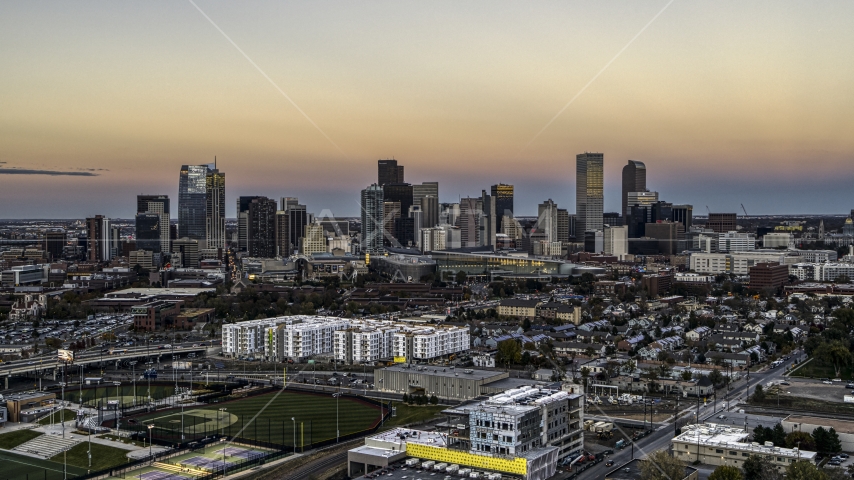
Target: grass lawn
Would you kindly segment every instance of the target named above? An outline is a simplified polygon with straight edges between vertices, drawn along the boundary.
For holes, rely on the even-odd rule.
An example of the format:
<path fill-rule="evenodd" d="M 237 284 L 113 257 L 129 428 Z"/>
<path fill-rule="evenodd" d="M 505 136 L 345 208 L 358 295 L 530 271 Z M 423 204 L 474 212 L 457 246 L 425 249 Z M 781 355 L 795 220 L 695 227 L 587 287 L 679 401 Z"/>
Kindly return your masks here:
<path fill-rule="evenodd" d="M 92 462 L 91 471 L 95 471 L 114 467 L 128 462 L 127 454 L 128 450 L 93 443 L 91 444 L 92 458 Z M 49 460 L 62 464 L 64 455 L 69 466 L 73 466 L 84 469 L 91 469 L 88 466 L 88 460 L 89 442 L 82 442 L 69 450 L 63 454 L 62 453 Z"/>
<path fill-rule="evenodd" d="M 366 430 L 381 418 L 379 408 L 347 397 L 341 397 L 338 401 L 329 394 L 318 394 L 289 391 L 283 391 L 227 402 L 208 405 L 203 408 L 186 409 L 183 416 L 183 431 L 186 438 L 200 438 L 220 432 L 286 445 L 293 445 L 295 434 L 297 446 L 336 438 L 336 404 L 338 408 L 337 421 L 341 436 Z M 180 409 L 171 409 L 132 418 L 136 423 L 124 420 L 122 424 L 135 424 L 140 431 L 146 430 L 145 425 L 154 424 L 153 436 L 170 440 L 180 435 L 182 425 Z M 219 408 L 225 408 L 225 412 L 220 412 Z"/>
<path fill-rule="evenodd" d="M 61 480 L 64 478 L 63 469 L 63 464 L 8 452 L 0 452 L 0 464 L 2 467 L 0 474 L 4 479 L 23 480 L 28 478 L 42 480 Z M 86 469 L 81 469 L 68 464 L 67 470 L 69 479 L 86 473 Z"/>
<path fill-rule="evenodd" d="M 49 425 L 53 423 L 58 423 L 66 421 L 74 420 L 76 417 L 76 412 L 66 409 L 62 409 L 64 410 L 54 412 L 53 414 L 41 419 L 37 423 L 40 425 Z"/>
<path fill-rule="evenodd" d="M 836 378 L 836 373 L 834 367 L 821 364 L 815 360 L 811 360 L 810 362 L 804 363 L 789 375 L 793 377 L 818 378 Z M 850 380 L 854 379 L 854 368 L 848 366 L 841 369 L 840 378 L 844 380 Z"/>
<path fill-rule="evenodd" d="M 0 449 L 4 449 L 9 450 L 19 445 L 42 435 L 42 433 L 31 430 L 19 430 L 12 432 L 0 435 Z"/>
<path fill-rule="evenodd" d="M 396 416 L 388 419 L 384 424 L 386 426 L 397 426 L 409 424 L 415 424 L 422 423 L 435 417 L 443 410 L 449 407 L 435 405 L 415 406 L 407 405 L 396 401 L 393 406 L 396 408 Z"/>

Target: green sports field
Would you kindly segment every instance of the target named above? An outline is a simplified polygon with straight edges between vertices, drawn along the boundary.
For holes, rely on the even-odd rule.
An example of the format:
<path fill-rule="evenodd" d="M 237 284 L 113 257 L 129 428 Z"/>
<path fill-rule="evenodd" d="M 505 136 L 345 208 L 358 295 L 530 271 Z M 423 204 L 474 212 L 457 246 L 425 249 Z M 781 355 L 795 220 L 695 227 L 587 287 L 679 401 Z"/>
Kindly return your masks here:
<path fill-rule="evenodd" d="M 329 394 L 315 394 L 290 391 L 286 390 L 234 401 L 208 405 L 200 408 L 186 409 L 183 415 L 183 431 L 185 440 L 198 439 L 218 433 L 292 446 L 296 434 L 296 444 L 299 446 L 336 438 L 336 399 Z M 370 429 L 380 419 L 380 411 L 378 407 L 342 396 L 338 401 L 338 422 L 341 436 Z M 156 425 L 151 434 L 159 438 L 170 440 L 180 439 L 182 428 L 182 415 L 180 410 L 171 409 L 133 418 L 133 423 L 142 432 L 147 432 L 146 425 Z M 225 408 L 225 412 L 220 412 L 219 408 Z"/>
<path fill-rule="evenodd" d="M 135 393 L 138 404 L 146 401 L 149 394 L 149 388 L 147 383 L 142 381 L 137 381 L 135 389 L 133 384 L 124 384 L 118 387 L 110 385 L 104 385 L 93 388 L 84 388 L 82 391 L 82 397 L 85 404 L 95 405 L 100 401 L 106 402 L 112 400 L 119 400 L 124 404 L 133 404 Z M 152 385 L 150 388 L 150 394 L 152 399 L 159 400 L 173 395 L 175 391 L 174 385 Z M 65 391 L 64 400 L 70 401 L 76 403 L 80 401 L 81 391 L 76 389 L 70 389 Z M 186 382 L 182 387 L 187 387 Z"/>
<path fill-rule="evenodd" d="M 7 480 L 55 480 L 60 480 L 64 478 L 63 471 L 63 464 L 4 451 L 0 451 L 0 465 L 2 465 L 2 469 L 0 469 L 0 479 Z M 86 473 L 86 469 L 83 469 L 69 465 L 67 469 L 69 479 Z"/>

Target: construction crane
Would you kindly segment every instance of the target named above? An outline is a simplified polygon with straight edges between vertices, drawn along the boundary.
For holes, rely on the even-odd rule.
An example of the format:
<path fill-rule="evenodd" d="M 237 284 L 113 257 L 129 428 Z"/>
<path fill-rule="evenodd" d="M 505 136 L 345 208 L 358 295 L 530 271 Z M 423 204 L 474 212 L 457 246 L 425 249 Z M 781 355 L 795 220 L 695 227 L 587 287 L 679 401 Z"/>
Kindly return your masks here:
<path fill-rule="evenodd" d="M 707 212 L 710 216 L 710 212 L 711 213 L 709 208 L 707 204 L 706 206 Z"/>
<path fill-rule="evenodd" d="M 748 216 L 748 214 L 745 207 L 744 206 L 742 202 L 741 207 L 744 212 L 745 216 Z"/>

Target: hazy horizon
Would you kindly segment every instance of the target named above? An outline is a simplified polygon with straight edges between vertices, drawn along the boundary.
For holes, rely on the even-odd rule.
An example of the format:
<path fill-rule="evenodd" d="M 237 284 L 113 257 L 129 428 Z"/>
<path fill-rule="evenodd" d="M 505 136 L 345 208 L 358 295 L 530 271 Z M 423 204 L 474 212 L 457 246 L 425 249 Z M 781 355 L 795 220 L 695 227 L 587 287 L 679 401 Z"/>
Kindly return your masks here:
<path fill-rule="evenodd" d="M 695 212 L 740 212 L 743 203 L 750 214 L 846 214 L 854 205 L 850 192 L 854 174 L 854 62 L 849 61 L 854 38 L 854 3 L 781 1 L 697 3 L 665 0 L 652 2 L 540 3 L 503 2 L 241 3 L 6 2 L 0 6 L 0 64 L 0 218 L 81 218 L 97 214 L 131 219 L 138 194 L 168 194 L 172 200 L 172 214 L 176 216 L 179 166 L 217 161 L 226 174 L 227 216 L 233 219 L 237 195 L 296 196 L 312 211 L 357 216 L 360 190 L 376 180 L 376 160 L 394 157 L 405 167 L 406 182 L 439 181 L 441 202 L 477 195 L 497 182 L 514 184 L 518 215 L 536 215 L 537 204 L 549 198 L 574 213 L 575 154 L 591 150 L 605 153 L 605 211 L 620 211 L 620 171 L 629 158 L 646 162 L 649 187 L 668 202 L 693 204 Z"/>

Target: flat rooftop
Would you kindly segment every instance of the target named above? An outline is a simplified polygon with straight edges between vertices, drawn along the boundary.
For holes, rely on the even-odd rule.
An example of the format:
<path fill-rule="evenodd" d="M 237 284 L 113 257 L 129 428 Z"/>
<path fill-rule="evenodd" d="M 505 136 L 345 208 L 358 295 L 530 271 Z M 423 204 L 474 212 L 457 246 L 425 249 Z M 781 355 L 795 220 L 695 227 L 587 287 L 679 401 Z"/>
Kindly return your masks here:
<path fill-rule="evenodd" d="M 208 288 L 130 288 L 109 293 L 107 297 L 113 299 L 113 296 L 135 295 L 146 296 L 171 295 L 176 296 L 194 296 L 203 293 L 216 291 L 216 287 L 212 287 Z"/>
<path fill-rule="evenodd" d="M 701 425 L 686 425 L 683 429 L 683 433 L 673 439 L 674 442 L 694 444 L 702 444 L 706 446 L 713 446 L 729 448 L 737 450 L 753 452 L 758 454 L 797 457 L 804 460 L 810 460 L 815 458 L 816 452 L 778 447 L 771 447 L 749 442 L 749 433 L 744 428 L 712 423 L 706 423 Z"/>
<path fill-rule="evenodd" d="M 408 429 L 404 428 L 395 428 L 369 437 L 369 440 L 390 443 L 416 443 L 433 446 L 446 446 L 446 435 L 440 432 Z"/>
<path fill-rule="evenodd" d="M 443 377 L 453 377 L 475 379 L 489 379 L 499 376 L 506 375 L 506 372 L 491 370 L 469 369 L 448 367 L 430 366 L 431 365 L 424 366 L 414 365 L 410 366 L 402 365 L 393 365 L 395 366 L 386 367 L 380 370 L 405 373 L 433 375 Z"/>
<path fill-rule="evenodd" d="M 832 427 L 838 433 L 854 434 L 854 421 L 834 418 L 818 417 L 792 414 L 785 418 L 784 421 L 799 424 L 808 424 L 822 426 L 827 428 Z"/>

